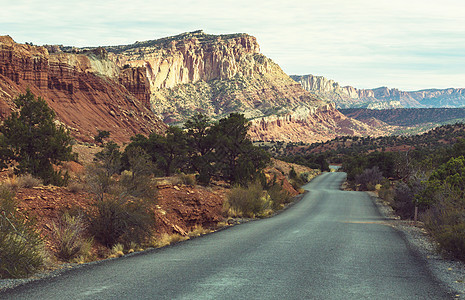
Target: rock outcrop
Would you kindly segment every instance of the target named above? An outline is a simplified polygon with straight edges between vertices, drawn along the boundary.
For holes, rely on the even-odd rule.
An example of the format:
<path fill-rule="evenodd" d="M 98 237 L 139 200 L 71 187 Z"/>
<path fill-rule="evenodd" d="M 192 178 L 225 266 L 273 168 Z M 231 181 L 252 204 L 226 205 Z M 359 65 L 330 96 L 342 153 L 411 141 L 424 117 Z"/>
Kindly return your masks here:
<path fill-rule="evenodd" d="M 127 142 L 129 138 L 137 133 L 163 132 L 167 126 L 149 110 L 149 86 L 144 71 L 138 68 L 120 71 L 119 67 L 112 61 L 108 60 L 106 52 L 103 48 L 98 48 L 83 54 L 64 53 L 55 48 L 55 53 L 49 53 L 48 48 L 15 43 L 11 37 L 4 36 L 0 38 L 0 113 L 4 118 L 14 107 L 12 100 L 20 93 L 24 93 L 28 87 L 37 96 L 44 98 L 56 114 L 59 121 L 70 129 L 72 135 L 83 141 L 91 141 L 97 130 L 110 130 L 112 139 L 119 142 Z"/>
<path fill-rule="evenodd" d="M 374 128 L 362 122 L 345 116 L 336 109 L 334 103 L 312 108 L 306 107 L 299 107 L 292 111 L 284 115 L 278 116 L 274 115 L 253 120 L 249 133 L 252 139 L 258 141 L 270 141 L 299 142 L 310 143 L 327 141 L 339 136 L 351 135 L 356 136 L 370 136 L 374 137 L 388 134 L 389 133 L 381 128 Z"/>

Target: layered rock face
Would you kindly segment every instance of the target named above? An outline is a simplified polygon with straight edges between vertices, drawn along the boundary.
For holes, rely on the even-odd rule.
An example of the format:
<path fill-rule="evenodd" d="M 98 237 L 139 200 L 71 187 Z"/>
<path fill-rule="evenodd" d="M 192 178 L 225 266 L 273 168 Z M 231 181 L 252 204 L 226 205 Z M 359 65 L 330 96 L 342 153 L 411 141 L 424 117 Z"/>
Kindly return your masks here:
<path fill-rule="evenodd" d="M 254 37 L 244 34 L 217 36 L 204 34 L 201 30 L 169 38 L 138 43 L 131 45 L 105 48 L 114 54 L 111 58 L 121 67 L 127 64 L 134 66 L 140 66 L 145 67 L 153 90 L 165 88 L 172 88 L 180 84 L 193 83 L 200 81 L 209 81 L 215 79 L 229 79 L 236 75 L 243 76 L 250 76 L 257 71 L 252 64 L 244 67 L 243 59 L 248 55 L 259 53 L 260 49 Z"/>
<path fill-rule="evenodd" d="M 432 89 L 409 92 L 403 91 L 393 88 L 382 87 L 374 89 L 359 89 L 349 86 L 341 87 L 338 83 L 320 76 L 306 75 L 302 76 L 292 75 L 293 79 L 301 84 L 304 89 L 329 101 L 336 103 L 338 108 L 359 108 L 380 109 L 403 108 L 401 107 L 411 108 L 434 107 L 461 107 L 465 106 L 465 88 L 456 89 L 452 88 L 446 89 Z"/>
<path fill-rule="evenodd" d="M 137 133 L 163 132 L 166 127 L 149 109 L 149 87 L 144 72 L 138 69 L 120 72 L 120 68 L 107 58 L 105 49 L 97 49 L 85 54 L 64 53 L 54 48 L 55 53 L 50 53 L 47 48 L 15 43 L 9 36 L 0 37 L 0 112 L 4 118 L 14 107 L 12 100 L 20 93 L 24 93 L 28 87 L 36 96 L 44 98 L 52 109 L 56 112 L 58 120 L 69 128 L 74 136 L 80 140 L 91 141 L 97 130 L 110 130 L 112 139 L 119 142 L 127 142 L 131 136 Z"/>
<path fill-rule="evenodd" d="M 210 35 L 197 31 L 159 40 L 140 42 L 124 46 L 106 47 L 110 58 L 118 67 L 145 68 L 147 78 L 150 85 L 150 98 L 152 110 L 167 123 L 182 123 L 196 112 L 202 112 L 215 119 L 220 118 L 232 112 L 241 112 L 250 117 L 266 116 L 272 110 L 286 106 L 294 107 L 303 103 L 313 105 L 319 101 L 304 90 L 299 85 L 283 72 L 279 66 L 261 54 L 259 46 L 255 38 L 246 34 L 218 35 Z"/>

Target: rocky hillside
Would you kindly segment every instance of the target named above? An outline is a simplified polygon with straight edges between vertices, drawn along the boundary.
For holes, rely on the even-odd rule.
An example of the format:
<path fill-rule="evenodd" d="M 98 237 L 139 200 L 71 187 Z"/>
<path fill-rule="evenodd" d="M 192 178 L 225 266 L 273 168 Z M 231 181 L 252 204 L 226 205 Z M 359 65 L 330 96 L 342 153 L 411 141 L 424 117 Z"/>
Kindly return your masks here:
<path fill-rule="evenodd" d="M 395 88 L 391 89 L 384 87 L 373 89 L 359 89 L 349 86 L 341 87 L 338 83 L 320 76 L 307 75 L 301 76 L 293 75 L 292 78 L 301 84 L 303 88 L 315 95 L 320 96 L 331 102 L 335 102 L 338 108 L 357 108 L 380 109 L 385 109 L 407 107 L 405 108 L 454 107 L 461 107 L 465 106 L 465 88 L 457 89 L 452 88 L 446 89 L 431 89 L 411 92 L 401 91 Z"/>
<path fill-rule="evenodd" d="M 291 108 L 298 105 L 317 106 L 321 104 L 320 100 L 306 92 L 271 60 L 260 53 L 260 48 L 255 37 L 246 34 L 210 35 L 197 31 L 158 40 L 140 42 L 130 45 L 111 47 L 106 47 L 110 59 L 121 68 L 131 69 L 135 68 L 144 69 L 150 88 L 150 99 L 152 110 L 167 123 L 181 123 L 196 112 L 202 112 L 216 119 L 223 117 L 232 112 L 241 112 L 250 118 L 272 114 L 279 110 Z"/>
<path fill-rule="evenodd" d="M 258 141 L 273 141 L 296 142 L 312 143 L 317 142 L 325 142 L 339 136 L 370 136 L 375 137 L 388 135 L 398 128 L 380 123 L 372 124 L 366 120 L 361 121 L 345 116 L 335 109 L 334 104 L 327 104 L 315 108 L 299 107 L 288 113 L 281 115 L 273 115 L 261 118 L 254 119 L 249 133 L 253 140 Z"/>
<path fill-rule="evenodd" d="M 218 35 L 209 35 L 198 31 L 158 40 L 138 42 L 132 45 L 106 47 L 110 58 L 122 69 L 145 68 L 147 80 L 150 84 L 150 101 L 154 112 L 162 117 L 166 123 L 179 124 L 196 112 L 201 112 L 217 120 L 233 112 L 242 112 L 252 121 L 251 137 L 256 140 L 278 140 L 311 142 L 330 139 L 335 136 L 348 134 L 376 136 L 387 133 L 341 115 L 332 105 L 306 91 L 286 74 L 270 59 L 260 53 L 260 48 L 255 38 L 246 34 Z"/>
<path fill-rule="evenodd" d="M 127 70 L 121 70 L 113 61 L 109 60 L 106 51 L 101 48 L 79 54 L 54 51 L 53 47 L 40 47 L 15 43 L 11 37 L 3 35 L 0 39 L 0 113 L 3 118 L 14 108 L 12 101 L 19 93 L 24 93 L 28 87 L 35 95 L 44 98 L 52 109 L 56 112 L 58 120 L 69 128 L 72 134 L 80 140 L 91 141 L 97 130 L 109 130 L 113 139 L 119 142 L 128 141 L 130 137 L 137 133 L 163 132 L 167 126 L 151 112 L 148 94 L 144 94 L 146 81 L 138 68 Z"/>

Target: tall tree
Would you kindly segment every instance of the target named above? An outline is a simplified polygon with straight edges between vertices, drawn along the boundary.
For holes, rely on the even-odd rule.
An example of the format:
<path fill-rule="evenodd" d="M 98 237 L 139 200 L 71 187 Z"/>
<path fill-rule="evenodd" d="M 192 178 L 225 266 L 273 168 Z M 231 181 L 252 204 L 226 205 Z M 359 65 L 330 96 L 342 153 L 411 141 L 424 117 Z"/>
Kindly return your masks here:
<path fill-rule="evenodd" d="M 197 172 L 199 173 L 198 180 L 201 184 L 208 184 L 213 174 L 213 158 L 214 160 L 213 152 L 215 144 L 215 138 L 213 134 L 211 134 L 211 122 L 205 114 L 196 114 L 189 120 L 185 122 L 184 127 L 186 131 L 186 141 L 188 146 L 187 150 L 187 154 L 189 158 L 189 164 L 191 171 Z"/>
<path fill-rule="evenodd" d="M 65 180 L 61 173 L 54 171 L 53 164 L 58 164 L 64 161 L 70 160 L 74 157 L 70 143 L 72 139 L 63 126 L 58 126 L 54 123 L 55 113 L 42 98 L 36 98 L 28 89 L 26 94 L 22 94 L 13 101 L 20 112 L 13 112 L 4 122 L 0 128 L 0 132 L 4 135 L 0 141 L 2 148 L 0 152 L 2 154 L 1 161 L 4 166 L 10 164 L 13 160 L 18 163 L 15 168 L 16 174 L 29 173 L 42 179 L 45 184 L 63 184 Z"/>
<path fill-rule="evenodd" d="M 243 114 L 233 113 L 227 118 L 221 119 L 217 124 L 212 127 L 212 133 L 215 138 L 215 160 L 217 169 L 222 177 L 232 183 L 238 183 L 245 184 L 254 179 L 270 160 L 269 156 L 265 151 L 254 146 L 247 135 L 250 124 Z"/>

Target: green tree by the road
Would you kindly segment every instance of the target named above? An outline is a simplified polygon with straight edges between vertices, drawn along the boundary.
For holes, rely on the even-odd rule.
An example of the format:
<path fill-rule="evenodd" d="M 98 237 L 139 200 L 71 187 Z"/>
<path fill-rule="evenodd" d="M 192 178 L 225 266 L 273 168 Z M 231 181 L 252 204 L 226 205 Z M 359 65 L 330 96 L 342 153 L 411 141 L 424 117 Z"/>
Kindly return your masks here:
<path fill-rule="evenodd" d="M 215 156 L 216 168 L 219 172 L 221 177 L 232 183 L 236 183 L 245 184 L 255 179 L 260 171 L 268 164 L 270 159 L 268 153 L 261 149 L 253 145 L 247 134 L 250 124 L 243 114 L 233 113 L 227 118 L 221 119 L 212 129 L 212 133 L 215 138 Z"/>
<path fill-rule="evenodd" d="M 14 161 L 18 163 L 15 168 L 15 172 L 19 174 L 28 173 L 34 176 L 41 178 L 45 184 L 52 184 L 61 185 L 66 183 L 66 176 L 54 170 L 53 165 L 73 158 L 72 149 L 70 143 L 72 139 L 63 126 L 57 126 L 54 122 L 55 113 L 41 97 L 36 98 L 29 90 L 24 94 L 21 95 L 13 101 L 20 112 L 13 112 L 4 122 L 0 127 L 1 137 L 1 161 L 3 168 Z"/>

